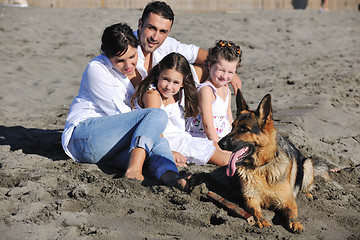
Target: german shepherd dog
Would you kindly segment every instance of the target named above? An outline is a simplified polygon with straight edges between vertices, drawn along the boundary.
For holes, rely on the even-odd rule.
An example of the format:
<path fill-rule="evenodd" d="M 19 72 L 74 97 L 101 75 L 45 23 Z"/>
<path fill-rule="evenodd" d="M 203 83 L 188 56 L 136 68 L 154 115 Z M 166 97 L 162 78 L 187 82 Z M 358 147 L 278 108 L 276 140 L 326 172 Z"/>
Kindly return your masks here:
<path fill-rule="evenodd" d="M 280 211 L 286 220 L 286 227 L 289 231 L 299 233 L 304 229 L 301 223 L 297 220 L 298 214 L 298 210 L 295 198 L 299 190 L 305 192 L 308 197 L 312 197 L 310 193 L 314 176 L 314 169 L 311 159 L 305 158 L 295 146 L 288 140 L 279 135 L 274 126 L 271 101 L 271 95 L 267 94 L 261 101 L 256 110 L 250 109 L 246 103 L 242 95 L 239 89 L 236 97 L 237 115 L 230 133 L 219 141 L 219 145 L 223 150 L 227 150 L 233 152 L 226 170 L 226 175 L 236 177 L 240 180 L 241 190 L 245 206 L 249 213 L 253 215 L 257 225 L 261 228 L 272 225 L 262 216 L 261 208 L 271 208 Z"/>

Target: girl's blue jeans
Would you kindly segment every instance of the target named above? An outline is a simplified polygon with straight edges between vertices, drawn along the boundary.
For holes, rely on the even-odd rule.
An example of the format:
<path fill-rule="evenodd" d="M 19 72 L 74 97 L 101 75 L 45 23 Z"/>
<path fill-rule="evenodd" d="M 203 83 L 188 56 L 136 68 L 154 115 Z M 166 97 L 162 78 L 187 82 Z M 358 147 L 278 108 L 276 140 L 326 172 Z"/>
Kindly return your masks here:
<path fill-rule="evenodd" d="M 79 123 L 74 130 L 70 142 L 70 148 L 77 159 L 85 163 L 89 163 L 98 164 L 101 159 L 101 164 L 105 164 L 123 169 L 127 169 L 129 158 L 129 154 L 133 148 L 139 147 L 145 149 L 148 156 L 146 160 L 149 171 L 152 175 L 158 179 L 167 171 L 179 172 L 175 164 L 171 150 L 166 139 L 160 136 L 167 125 L 168 117 L 165 111 L 155 108 L 147 108 L 116 115 L 90 118 Z"/>

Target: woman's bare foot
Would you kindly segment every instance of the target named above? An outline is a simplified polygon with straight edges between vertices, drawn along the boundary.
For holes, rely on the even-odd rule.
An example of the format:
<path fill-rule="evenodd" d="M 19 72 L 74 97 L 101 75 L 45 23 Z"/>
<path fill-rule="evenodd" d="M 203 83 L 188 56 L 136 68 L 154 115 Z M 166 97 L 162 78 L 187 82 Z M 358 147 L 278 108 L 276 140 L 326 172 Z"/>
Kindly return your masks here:
<path fill-rule="evenodd" d="M 124 175 L 126 178 L 135 179 L 142 181 L 144 180 L 144 177 L 141 172 L 136 171 L 132 171 L 128 169 L 125 173 L 125 175 Z"/>
<path fill-rule="evenodd" d="M 147 153 L 146 152 L 143 148 L 134 148 L 130 153 L 130 157 L 128 167 L 126 172 L 125 173 L 125 177 L 133 179 L 137 179 L 141 181 L 145 180 L 144 179 L 144 177 L 142 174 L 142 170 L 143 166 L 146 156 Z"/>

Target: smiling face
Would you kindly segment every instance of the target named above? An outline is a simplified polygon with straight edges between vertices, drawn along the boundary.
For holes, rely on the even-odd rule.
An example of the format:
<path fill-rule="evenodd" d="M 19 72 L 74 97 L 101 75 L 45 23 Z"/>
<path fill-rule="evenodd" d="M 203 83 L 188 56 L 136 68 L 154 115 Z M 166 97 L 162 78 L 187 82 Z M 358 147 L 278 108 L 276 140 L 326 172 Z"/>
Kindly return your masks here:
<path fill-rule="evenodd" d="M 226 59 L 220 58 L 216 63 L 209 67 L 209 69 L 210 77 L 211 81 L 215 87 L 220 87 L 230 83 L 236 73 L 237 66 L 238 62 L 236 61 L 231 61 L 231 62 L 224 60 Z"/>
<path fill-rule="evenodd" d="M 164 18 L 159 15 L 154 13 L 150 13 L 143 23 L 140 18 L 139 23 L 139 38 L 141 47 L 144 54 L 153 52 L 160 46 L 161 46 L 169 34 L 172 26 L 172 21 L 168 19 Z"/>
<path fill-rule="evenodd" d="M 174 69 L 167 69 L 162 71 L 159 75 L 157 87 L 161 95 L 163 100 L 170 98 L 174 96 L 180 91 L 181 87 L 183 87 L 183 78 L 184 78 L 183 74 L 179 72 Z"/>
<path fill-rule="evenodd" d="M 128 49 L 127 50 L 123 55 L 110 58 L 110 60 L 116 69 L 123 74 L 128 77 L 134 75 L 135 73 L 137 61 L 138 59 L 137 48 L 133 47 L 129 45 Z"/>

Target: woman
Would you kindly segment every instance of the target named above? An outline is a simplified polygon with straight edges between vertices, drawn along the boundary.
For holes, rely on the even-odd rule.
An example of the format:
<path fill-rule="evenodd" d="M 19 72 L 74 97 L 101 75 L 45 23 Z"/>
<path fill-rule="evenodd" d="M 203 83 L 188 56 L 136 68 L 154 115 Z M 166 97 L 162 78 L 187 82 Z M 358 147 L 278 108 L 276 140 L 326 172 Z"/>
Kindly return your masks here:
<path fill-rule="evenodd" d="M 78 95 L 72 102 L 62 136 L 62 144 L 67 155 L 78 162 L 109 165 L 120 168 L 126 169 L 125 177 L 143 180 L 142 169 L 146 158 L 150 174 L 166 184 L 186 190 L 187 184 L 185 179 L 179 179 L 178 171 L 173 159 L 172 153 L 166 140 L 160 136 L 167 124 L 167 114 L 161 109 L 148 109 L 131 111 L 130 99 L 141 78 L 136 69 L 136 65 L 138 57 L 137 52 L 138 41 L 130 27 L 126 24 L 120 23 L 108 27 L 104 30 L 101 48 L 102 54 L 91 60 L 83 74 Z"/>

